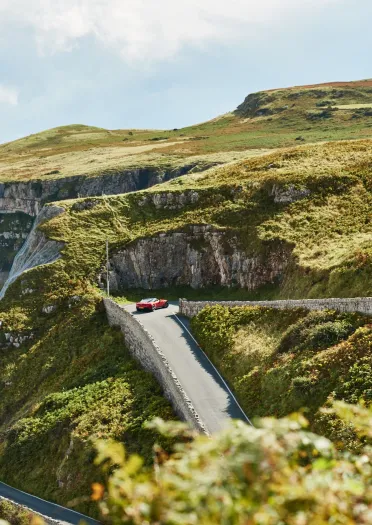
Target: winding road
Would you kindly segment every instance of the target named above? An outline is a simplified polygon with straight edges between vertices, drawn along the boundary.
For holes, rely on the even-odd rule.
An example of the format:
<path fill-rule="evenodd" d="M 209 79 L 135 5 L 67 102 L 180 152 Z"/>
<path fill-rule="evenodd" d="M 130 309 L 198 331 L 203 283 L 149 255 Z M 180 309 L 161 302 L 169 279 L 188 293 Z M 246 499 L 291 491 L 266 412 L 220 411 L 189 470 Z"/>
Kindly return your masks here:
<path fill-rule="evenodd" d="M 246 422 L 250 423 L 228 386 L 212 363 L 199 346 L 189 331 L 188 320 L 178 316 L 178 302 L 171 302 L 168 308 L 149 312 L 137 312 L 134 304 L 125 306 L 125 309 L 135 315 L 152 336 L 164 354 L 190 400 L 201 418 L 209 433 L 213 433 L 226 426 L 231 419 L 240 419 Z"/>

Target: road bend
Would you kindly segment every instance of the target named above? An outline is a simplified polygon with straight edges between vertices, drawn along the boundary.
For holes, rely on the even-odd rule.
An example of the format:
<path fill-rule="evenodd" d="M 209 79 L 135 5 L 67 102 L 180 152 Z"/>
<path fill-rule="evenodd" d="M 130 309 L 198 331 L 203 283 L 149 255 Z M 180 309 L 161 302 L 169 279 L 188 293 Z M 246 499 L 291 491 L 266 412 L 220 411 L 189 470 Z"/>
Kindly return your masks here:
<path fill-rule="evenodd" d="M 233 419 L 240 419 L 246 422 L 250 423 L 228 386 L 219 373 L 190 334 L 187 320 L 177 315 L 179 311 L 178 303 L 172 301 L 167 309 L 160 309 L 153 312 L 137 312 L 134 304 L 125 306 L 125 309 L 135 315 L 152 336 L 167 359 L 183 388 L 203 422 L 209 432 L 213 433 L 223 428 Z"/>

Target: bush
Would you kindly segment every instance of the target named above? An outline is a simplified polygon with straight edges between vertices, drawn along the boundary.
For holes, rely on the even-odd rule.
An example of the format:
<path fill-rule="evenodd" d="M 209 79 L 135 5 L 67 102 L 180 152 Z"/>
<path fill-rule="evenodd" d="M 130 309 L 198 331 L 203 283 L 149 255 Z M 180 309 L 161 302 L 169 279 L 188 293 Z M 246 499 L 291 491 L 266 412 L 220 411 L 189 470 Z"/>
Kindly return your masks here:
<path fill-rule="evenodd" d="M 29 511 L 14 504 L 10 501 L 4 499 L 0 499 L 0 525 L 3 520 L 10 525 L 30 525 L 33 521 L 36 516 L 29 512 Z M 34 522 L 36 525 L 37 522 Z"/>
<path fill-rule="evenodd" d="M 312 391 L 312 381 L 310 377 L 307 377 L 301 376 L 299 377 L 295 377 L 292 381 L 292 388 L 300 394 L 305 397 L 311 395 Z"/>
<path fill-rule="evenodd" d="M 368 403 L 372 403 L 372 360 L 370 355 L 361 359 L 352 366 L 349 371 L 343 382 L 336 391 L 337 398 L 345 400 L 350 403 L 356 403 L 362 400 Z"/>
<path fill-rule="evenodd" d="M 343 314 L 333 311 L 315 312 L 310 312 L 307 316 L 291 326 L 288 329 L 284 334 L 278 348 L 279 353 L 290 351 L 315 350 L 319 350 L 327 348 L 347 339 L 359 326 L 365 322 L 365 317 L 357 314 Z"/>
<path fill-rule="evenodd" d="M 354 456 L 337 451 L 330 441 L 307 430 L 307 421 L 301 416 L 292 415 L 291 418 L 280 420 L 268 419 L 257 421 L 255 429 L 239 421 L 212 437 L 196 436 L 190 442 L 190 433 L 185 426 L 157 421 L 151 425 L 166 434 L 177 435 L 180 441 L 170 456 L 160 448 L 156 447 L 157 469 L 146 470 L 139 456 L 126 458 L 123 447 L 117 443 L 98 442 L 98 461 L 109 474 L 113 466 L 117 467 L 109 476 L 108 488 L 98 484 L 94 486 L 93 498 L 99 499 L 107 524 L 149 525 L 194 524 L 257 525 L 323 525 L 327 523 L 363 524 L 370 522 L 370 507 L 372 503 L 371 472 L 371 458 L 366 449 Z M 356 422 L 360 436 L 372 437 L 372 413 L 364 409 L 337 403 L 333 411 L 347 422 L 351 419 Z"/>

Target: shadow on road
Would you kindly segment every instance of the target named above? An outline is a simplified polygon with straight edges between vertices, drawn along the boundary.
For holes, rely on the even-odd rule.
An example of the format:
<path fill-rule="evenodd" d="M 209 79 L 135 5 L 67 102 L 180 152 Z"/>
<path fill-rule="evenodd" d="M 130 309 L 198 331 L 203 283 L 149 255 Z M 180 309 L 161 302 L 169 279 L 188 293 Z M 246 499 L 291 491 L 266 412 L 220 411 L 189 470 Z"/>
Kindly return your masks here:
<path fill-rule="evenodd" d="M 228 405 L 225 413 L 232 419 L 239 419 L 245 422 L 247 422 L 245 417 L 240 408 L 226 387 L 224 382 L 219 374 L 206 356 L 202 349 L 198 346 L 182 324 L 183 323 L 189 330 L 189 322 L 187 318 L 182 317 L 179 319 L 177 315 L 171 313 L 167 318 L 178 325 L 182 331 L 182 337 L 196 360 L 203 369 L 207 372 L 226 394 L 228 398 Z"/>

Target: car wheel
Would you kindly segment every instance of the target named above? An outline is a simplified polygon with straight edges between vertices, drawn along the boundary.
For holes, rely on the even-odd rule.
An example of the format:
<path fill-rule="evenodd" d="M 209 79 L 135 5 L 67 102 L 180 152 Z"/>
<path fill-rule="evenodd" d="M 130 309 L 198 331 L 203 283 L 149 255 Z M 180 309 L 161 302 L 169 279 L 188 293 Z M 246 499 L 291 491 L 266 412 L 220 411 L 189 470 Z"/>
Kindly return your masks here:
<path fill-rule="evenodd" d="M 140 309 L 138 308 L 136 308 L 137 312 L 140 312 Z"/>
<path fill-rule="evenodd" d="M 167 301 L 163 306 L 163 308 L 168 308 L 169 304 Z"/>

